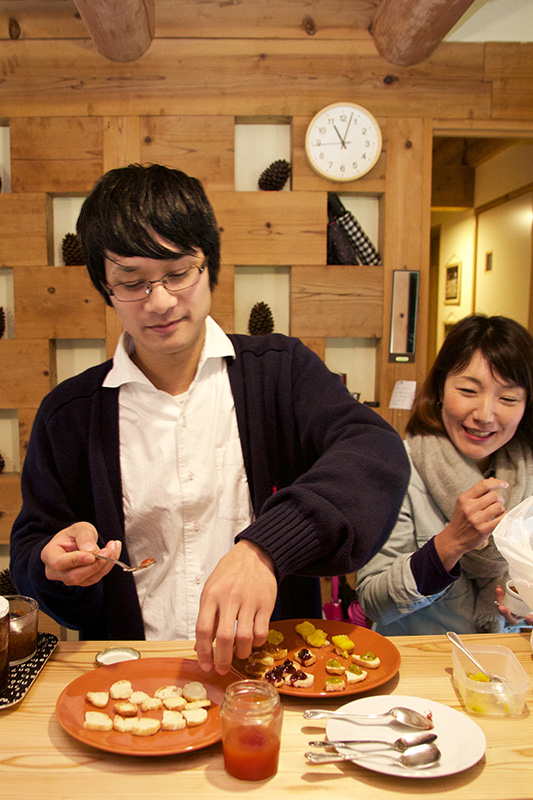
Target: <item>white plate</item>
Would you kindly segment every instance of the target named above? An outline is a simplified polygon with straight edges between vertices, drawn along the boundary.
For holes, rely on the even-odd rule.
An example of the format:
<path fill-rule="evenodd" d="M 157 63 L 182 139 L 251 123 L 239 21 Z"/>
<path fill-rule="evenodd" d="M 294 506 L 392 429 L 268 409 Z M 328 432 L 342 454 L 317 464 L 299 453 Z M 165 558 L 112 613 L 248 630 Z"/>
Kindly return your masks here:
<path fill-rule="evenodd" d="M 474 721 L 462 713 L 443 704 L 418 697 L 391 695 L 382 695 L 361 698 L 345 704 L 338 709 L 344 713 L 365 714 L 382 713 L 395 706 L 406 706 L 424 714 L 431 713 L 437 738 L 435 742 L 441 752 L 441 760 L 434 766 L 418 770 L 409 770 L 383 758 L 372 760 L 354 758 L 353 762 L 368 769 L 388 775 L 413 778 L 432 778 L 446 776 L 463 771 L 474 765 L 483 757 L 486 747 L 486 741 L 484 733 Z M 401 735 L 414 730 L 384 717 L 382 721 L 362 721 L 357 723 L 341 720 L 328 719 L 326 731 L 329 740 L 374 738 L 392 742 Z M 401 756 L 399 752 L 384 750 L 392 756 Z M 358 748 L 362 751 L 376 746 L 362 745 Z"/>

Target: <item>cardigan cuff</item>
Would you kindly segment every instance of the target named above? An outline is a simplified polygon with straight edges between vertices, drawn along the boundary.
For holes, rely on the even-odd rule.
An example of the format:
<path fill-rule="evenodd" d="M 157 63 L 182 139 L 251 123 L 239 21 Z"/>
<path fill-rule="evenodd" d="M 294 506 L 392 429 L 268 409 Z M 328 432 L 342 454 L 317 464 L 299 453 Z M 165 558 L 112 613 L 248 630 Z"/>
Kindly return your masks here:
<path fill-rule="evenodd" d="M 421 595 L 430 596 L 441 592 L 456 580 L 460 574 L 460 569 L 459 564 L 455 565 L 450 573 L 444 567 L 436 550 L 433 537 L 417 551 L 412 554 L 410 561 L 411 570 L 415 580 L 418 590 Z"/>

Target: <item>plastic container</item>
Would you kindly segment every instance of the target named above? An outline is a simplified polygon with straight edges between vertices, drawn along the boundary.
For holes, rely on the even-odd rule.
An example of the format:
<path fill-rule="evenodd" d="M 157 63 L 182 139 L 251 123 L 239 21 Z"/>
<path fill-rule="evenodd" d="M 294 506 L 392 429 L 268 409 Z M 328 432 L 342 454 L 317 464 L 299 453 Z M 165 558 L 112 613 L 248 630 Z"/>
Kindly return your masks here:
<path fill-rule="evenodd" d="M 221 710 L 222 743 L 225 769 L 228 773 L 238 779 L 251 781 L 264 780 L 276 774 L 278 766 L 282 720 L 282 711 L 279 694 L 275 688 L 264 681 L 244 680 L 230 684 L 227 688 Z"/>
<path fill-rule="evenodd" d="M 505 683 L 491 682 L 473 679 L 467 676 L 477 674 L 479 670 L 455 647 L 452 652 L 454 682 L 462 697 L 466 710 L 473 714 L 497 716 L 517 716 L 522 713 L 529 684 L 528 676 L 510 649 L 500 645 L 472 645 L 468 642 L 468 647 L 476 658 L 490 673 L 498 675 L 505 679 Z"/>

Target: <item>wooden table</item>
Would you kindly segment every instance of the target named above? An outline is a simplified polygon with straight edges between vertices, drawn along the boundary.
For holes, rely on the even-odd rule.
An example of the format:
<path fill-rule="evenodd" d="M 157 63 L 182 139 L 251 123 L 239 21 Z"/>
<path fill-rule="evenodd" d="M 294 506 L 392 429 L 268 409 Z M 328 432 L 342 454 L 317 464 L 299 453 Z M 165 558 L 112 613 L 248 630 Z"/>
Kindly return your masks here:
<path fill-rule="evenodd" d="M 55 703 L 63 688 L 80 675 L 93 668 L 94 653 L 110 643 L 88 642 L 61 642 L 21 704 L 0 711 L 0 785 L 3 798 L 53 800 L 95 800 L 125 798 L 146 800 L 183 797 L 198 800 L 244 795 L 256 798 L 290 798 L 306 796 L 313 800 L 358 798 L 372 800 L 418 795 L 473 800 L 522 800 L 533 797 L 533 712 L 532 682 L 527 695 L 527 709 L 521 717 L 475 717 L 487 738 L 486 756 L 480 763 L 457 775 L 428 780 L 405 779 L 382 775 L 348 763 L 312 766 L 303 758 L 310 738 L 322 738 L 326 720 L 305 722 L 301 714 L 309 705 L 335 709 L 340 699 L 314 700 L 283 698 L 284 718 L 279 772 L 272 780 L 254 783 L 236 781 L 225 772 L 220 742 L 192 753 L 152 758 L 135 758 L 99 751 L 77 741 L 64 732 L 55 716 Z M 465 713 L 451 680 L 451 645 L 445 637 L 429 636 L 392 638 L 402 655 L 401 673 L 375 692 L 377 694 L 415 695 L 443 703 Z M 528 633 L 483 636 L 483 641 L 509 646 L 532 678 L 533 662 Z M 190 642 L 136 642 L 144 657 L 195 657 Z M 467 643 L 482 637 L 464 636 Z"/>

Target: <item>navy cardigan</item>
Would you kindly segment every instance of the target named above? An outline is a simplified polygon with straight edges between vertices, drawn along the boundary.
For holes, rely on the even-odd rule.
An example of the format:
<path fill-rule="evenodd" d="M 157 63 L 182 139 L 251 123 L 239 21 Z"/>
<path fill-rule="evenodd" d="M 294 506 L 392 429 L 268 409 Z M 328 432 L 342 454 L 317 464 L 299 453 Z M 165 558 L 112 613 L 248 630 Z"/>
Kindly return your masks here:
<path fill-rule="evenodd" d="M 297 339 L 274 334 L 263 337 L 230 335 L 237 356 L 227 360 L 247 476 L 256 520 L 236 537 L 254 541 L 268 552 L 275 565 L 279 589 L 273 619 L 321 616 L 318 577 L 355 571 L 378 551 L 392 530 L 407 486 L 409 467 L 401 438 L 378 414 L 352 398 L 337 375 L 332 374 L 318 357 Z M 77 521 L 89 521 L 98 529 L 101 546 L 110 539 L 124 540 L 118 429 L 118 389 L 101 387 L 112 362 L 108 361 L 60 384 L 43 401 L 35 419 L 22 475 L 23 505 L 11 535 L 11 576 L 19 592 L 37 598 L 43 610 L 65 626 L 79 630 L 82 639 L 144 639 L 143 622 L 132 575 L 115 569 L 92 587 L 69 587 L 46 579 L 40 553 L 53 534 Z M 123 557 L 128 560 L 127 546 L 123 543 Z"/>

